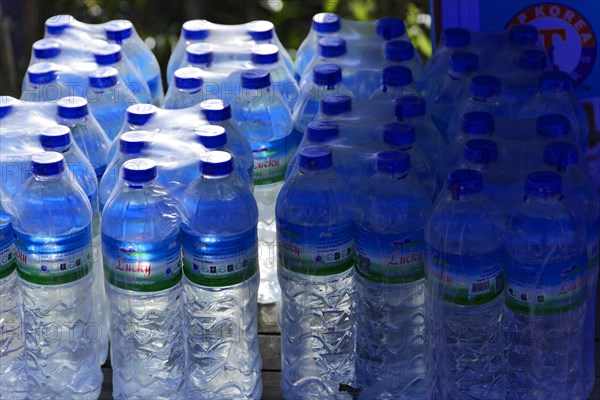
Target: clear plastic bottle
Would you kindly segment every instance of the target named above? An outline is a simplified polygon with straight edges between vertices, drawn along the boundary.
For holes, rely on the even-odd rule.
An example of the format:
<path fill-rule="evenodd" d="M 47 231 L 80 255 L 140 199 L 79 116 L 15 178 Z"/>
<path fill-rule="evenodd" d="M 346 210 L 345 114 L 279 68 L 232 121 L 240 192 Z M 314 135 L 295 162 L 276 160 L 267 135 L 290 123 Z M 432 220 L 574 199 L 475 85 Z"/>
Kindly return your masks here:
<path fill-rule="evenodd" d="M 94 59 L 99 66 L 109 67 L 113 67 L 118 70 L 121 76 L 122 80 L 129 89 L 138 99 L 142 103 L 149 103 L 152 101 L 150 90 L 147 83 L 136 68 L 127 58 L 123 58 L 122 50 L 120 45 L 112 43 L 107 44 L 93 49 Z"/>
<path fill-rule="evenodd" d="M 330 121 L 310 121 L 306 128 L 306 135 L 301 143 L 299 148 L 315 145 L 328 147 L 332 152 L 332 154 L 336 152 L 337 148 L 333 145 L 339 137 L 339 127 L 337 123 Z M 286 171 L 286 181 L 298 168 L 298 151 L 291 158 Z M 341 165 L 336 154 L 332 155 L 335 157 L 337 162 L 333 169 L 341 176 L 346 176 L 340 169 Z"/>
<path fill-rule="evenodd" d="M 334 398 L 352 398 L 349 393 L 340 391 L 340 385 L 352 385 L 354 380 L 354 355 L 355 335 L 353 251 L 354 243 L 349 197 L 346 193 L 343 181 L 333 170 L 331 153 L 326 147 L 310 146 L 301 150 L 299 156 L 299 173 L 286 182 L 278 197 L 276 206 L 278 246 L 278 276 L 282 291 L 281 308 L 282 362 L 281 388 L 285 398 L 295 399 Z"/>
<path fill-rule="evenodd" d="M 31 66 L 37 63 L 58 63 L 62 52 L 62 46 L 59 40 L 50 38 L 48 39 L 42 39 L 33 43 L 32 48 L 32 53 L 29 66 Z M 27 88 L 27 79 L 23 79 L 21 91 L 25 92 Z"/>
<path fill-rule="evenodd" d="M 112 67 L 101 67 L 88 75 L 90 88 L 87 91 L 87 97 L 90 99 L 89 106 L 96 119 L 104 130 L 110 141 L 114 140 L 121 128 L 124 122 L 127 108 L 132 105 L 139 103 L 138 99 L 127 87 L 119 77 L 118 71 Z"/>
<path fill-rule="evenodd" d="M 513 64 L 518 61 L 521 53 L 526 50 L 534 50 L 538 49 L 539 33 L 537 28 L 531 24 L 518 24 L 510 27 L 508 30 L 509 42 L 507 50 L 503 55 L 502 51 L 499 55 L 503 62 Z"/>
<path fill-rule="evenodd" d="M 138 35 L 132 23 L 126 20 L 115 20 L 104 24 L 105 35 L 107 40 L 121 45 L 123 51 L 130 61 L 137 69 L 148 85 L 151 94 L 152 104 L 159 105 L 164 95 L 160 69 L 158 62 L 150 49 L 149 49 Z"/>
<path fill-rule="evenodd" d="M 340 93 L 335 93 L 326 96 L 321 99 L 319 111 L 314 120 L 334 120 L 344 116 L 351 116 L 353 109 L 353 100 L 351 96 Z"/>
<path fill-rule="evenodd" d="M 402 66 L 394 66 L 385 67 L 382 72 L 381 86 L 371 95 L 370 100 L 394 100 L 403 96 L 415 95 L 419 94 L 413 82 L 412 73 L 409 68 Z"/>
<path fill-rule="evenodd" d="M 90 203 L 92 211 L 93 266 L 94 284 L 93 304 L 94 308 L 93 320 L 98 327 L 97 335 L 95 342 L 97 349 L 100 364 L 104 364 L 108 356 L 109 324 L 108 309 L 104 285 L 104 280 L 100 233 L 100 214 L 98 198 L 98 181 L 94 169 L 76 144 L 71 141 L 71 133 L 69 127 L 58 125 L 41 130 L 40 137 L 40 143 L 45 151 L 50 151 L 62 154 L 70 174 L 69 179 L 79 185 L 86 195 Z"/>
<path fill-rule="evenodd" d="M 118 135 L 113 140 L 110 146 L 106 159 L 109 164 L 120 151 L 120 139 L 124 133 L 132 131 L 142 130 L 151 132 L 155 132 L 159 130 L 159 124 L 155 122 L 155 118 L 159 109 L 155 106 L 151 104 L 135 104 L 128 107 L 126 111 L 125 120 Z"/>
<path fill-rule="evenodd" d="M 208 70 L 212 67 L 214 59 L 214 49 L 213 45 L 206 43 L 194 43 L 186 47 L 185 51 L 186 53 L 187 65 L 198 68 L 204 70 Z"/>
<path fill-rule="evenodd" d="M 14 244 L 14 233 L 10 218 L 0 204 L 0 325 L 3 332 L 0 336 L 0 375 L 0 398 L 4 399 L 25 400 L 28 396 L 27 370 L 25 366 L 25 355 L 22 302 L 18 284 L 18 276 L 16 270 L 16 258 Z"/>
<path fill-rule="evenodd" d="M 68 126 L 71 131 L 73 139 L 94 168 L 99 182 L 106 169 L 106 160 L 110 142 L 106 134 L 93 115 L 89 115 L 88 101 L 81 97 L 66 97 L 60 99 L 57 103 L 57 122 L 62 125 Z"/>
<path fill-rule="evenodd" d="M 337 14 L 331 13 L 320 13 L 313 16 L 312 21 L 311 30 L 308 35 L 299 47 L 296 54 L 295 63 L 296 79 L 299 80 L 305 73 L 309 65 L 316 56 L 317 52 L 317 41 L 323 37 L 336 35 L 341 29 L 341 19 Z"/>
<path fill-rule="evenodd" d="M 275 28 L 272 22 L 264 20 L 256 20 L 248 23 L 246 26 L 248 34 L 257 45 L 264 44 L 276 44 L 280 50 L 280 56 L 286 68 L 291 76 L 295 79 L 295 71 L 293 62 L 290 56 L 281 43 L 275 32 Z"/>
<path fill-rule="evenodd" d="M 210 35 L 209 23 L 205 20 L 191 20 L 186 22 L 182 25 L 180 38 L 169 60 L 167 67 L 167 81 L 170 83 L 172 79 L 174 72 L 185 64 L 187 47 L 193 44 L 204 42 Z"/>
<path fill-rule="evenodd" d="M 317 65 L 334 63 L 342 68 L 343 72 L 343 83 L 353 91 L 359 83 L 354 80 L 354 70 L 349 68 L 349 64 L 346 41 L 341 37 L 325 37 L 318 40 L 318 54 L 307 67 L 304 75 L 300 81 L 300 88 L 304 88 L 309 83 L 311 79 L 310 73 Z"/>
<path fill-rule="evenodd" d="M 427 243 L 425 267 L 426 286 L 429 294 L 426 299 L 426 311 L 428 326 L 428 365 L 434 367 L 428 369 L 427 388 L 427 399 L 504 399 L 506 392 L 506 365 L 504 359 L 504 344 L 502 327 L 504 278 L 503 269 L 505 260 L 501 230 L 489 216 L 494 204 L 481 194 L 483 187 L 481 174 L 474 170 L 458 169 L 448 175 L 447 193 L 439 198 L 425 229 L 425 238 Z"/>
<path fill-rule="evenodd" d="M 13 225 L 16 235 L 17 268 L 23 303 L 26 356 L 26 362 L 30 384 L 28 398 L 64 398 L 95 399 L 99 397 L 103 378 L 95 342 L 98 327 L 94 323 L 93 285 L 92 234 L 92 211 L 86 195 L 66 174 L 63 155 L 53 152 L 45 152 L 33 155 L 31 167 L 33 175 L 24 185 L 23 189 L 13 204 L 17 214 L 14 218 Z"/>
<path fill-rule="evenodd" d="M 573 211 L 577 212 L 583 219 L 586 226 L 587 260 L 587 271 L 586 275 L 587 287 L 587 309 L 585 318 L 583 354 L 584 398 L 588 398 L 593 390 L 595 376 L 594 353 L 596 300 L 598 280 L 599 240 L 600 220 L 600 197 L 587 172 L 579 164 L 579 156 L 577 146 L 572 143 L 558 141 L 547 144 L 544 148 L 544 161 L 548 169 L 553 170 L 561 175 L 565 199 Z"/>
<path fill-rule="evenodd" d="M 262 394 L 261 359 L 258 347 L 257 300 L 259 281 L 257 233 L 258 213 L 257 205 L 248 187 L 240 182 L 233 172 L 233 164 L 231 154 L 220 151 L 213 151 L 202 154 L 200 164 L 201 176 L 191 183 L 184 194 L 183 207 L 184 222 L 181 230 L 184 259 L 184 318 L 186 333 L 187 372 L 188 386 L 186 398 L 227 399 L 260 399 Z"/>
<path fill-rule="evenodd" d="M 203 80 L 201 76 L 201 72 L 198 68 L 192 67 L 186 67 L 178 69 L 174 73 L 173 80 L 162 102 L 161 107 L 167 109 L 179 109 L 191 107 L 202 102 L 205 98 L 202 91 Z"/>
<path fill-rule="evenodd" d="M 462 117 L 460 131 L 455 135 L 453 140 L 450 144 L 444 158 L 441 174 L 446 175 L 450 169 L 454 168 L 462 157 L 464 150 L 464 144 L 471 139 L 493 139 L 495 131 L 495 119 L 491 114 L 481 111 L 475 111 L 464 114 Z"/>
<path fill-rule="evenodd" d="M 54 102 L 63 97 L 74 94 L 72 88 L 60 81 L 57 72 L 58 66 L 55 64 L 44 62 L 31 65 L 27 70 L 27 80 L 21 96 L 21 100 L 33 102 Z"/>
<path fill-rule="evenodd" d="M 384 55 L 387 61 L 392 64 L 404 66 L 410 69 L 416 86 L 420 93 L 424 93 L 426 91 L 427 85 L 423 68 L 420 63 L 420 59 L 415 54 L 415 49 L 412 43 L 408 40 L 391 40 L 386 43 L 384 47 Z"/>
<path fill-rule="evenodd" d="M 424 268 L 424 226 L 431 210 L 431 198 L 419 181 L 409 174 L 411 158 L 407 153 L 399 151 L 384 151 L 377 154 L 376 168 L 378 173 L 362 188 L 357 200 L 361 207 L 354 219 L 354 231 L 356 251 L 355 262 L 356 308 L 356 372 L 357 386 L 362 387 L 361 398 L 425 399 L 425 385 L 426 367 L 424 303 L 425 299 Z"/>
<path fill-rule="evenodd" d="M 105 263 L 106 286 L 111 310 L 111 355 L 113 394 L 114 399 L 172 399 L 181 398 L 185 387 L 184 333 L 182 319 L 182 272 L 179 210 L 161 186 L 156 183 L 157 172 L 155 163 L 149 159 L 135 158 L 123 164 L 122 181 L 104 207 L 102 218 L 102 247 Z"/>
<path fill-rule="evenodd" d="M 584 223 L 563 200 L 560 175 L 551 171 L 539 171 L 528 175 L 525 185 L 525 198 L 509 221 L 506 236 L 506 248 L 508 259 L 506 270 L 507 287 L 505 297 L 506 306 L 505 320 L 508 387 L 506 399 L 584 399 L 583 377 L 584 373 L 582 348 L 586 309 L 586 244 Z"/>
<path fill-rule="evenodd" d="M 281 295 L 276 276 L 276 229 L 274 205 L 284 180 L 287 165 L 294 151 L 291 140 L 292 124 L 291 115 L 284 101 L 277 92 L 270 89 L 269 71 L 257 69 L 243 72 L 241 76 L 242 90 L 241 104 L 233 110 L 235 120 L 251 144 L 254 157 L 254 195 L 258 205 L 259 213 L 258 235 L 259 241 L 259 258 L 261 281 L 258 297 L 260 303 L 275 303 Z"/>
<path fill-rule="evenodd" d="M 437 87 L 439 83 L 447 73 L 451 55 L 456 52 L 467 51 L 471 43 L 471 33 L 467 29 L 461 28 L 448 28 L 443 30 L 441 39 L 441 43 L 425 66 L 425 74 L 428 78 L 429 86 L 429 90 L 433 90 Z"/>

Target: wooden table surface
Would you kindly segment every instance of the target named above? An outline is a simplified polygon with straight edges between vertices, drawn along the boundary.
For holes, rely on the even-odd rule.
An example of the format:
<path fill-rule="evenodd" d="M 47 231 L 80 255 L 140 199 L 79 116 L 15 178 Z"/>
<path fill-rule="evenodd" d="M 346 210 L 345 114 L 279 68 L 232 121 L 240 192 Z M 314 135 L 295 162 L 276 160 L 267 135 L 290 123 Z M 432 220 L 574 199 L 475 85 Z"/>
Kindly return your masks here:
<path fill-rule="evenodd" d="M 281 339 L 279 328 L 276 321 L 276 312 L 275 305 L 259 305 L 259 343 L 263 364 L 262 376 L 263 382 L 263 400 L 272 400 L 283 399 L 280 389 L 279 383 L 281 367 L 280 349 Z M 596 318 L 596 344 L 595 348 L 596 372 L 596 383 L 592 394 L 588 400 L 600 400 L 600 318 Z M 103 367 L 104 379 L 100 400 L 112 400 L 112 370 L 108 367 Z"/>

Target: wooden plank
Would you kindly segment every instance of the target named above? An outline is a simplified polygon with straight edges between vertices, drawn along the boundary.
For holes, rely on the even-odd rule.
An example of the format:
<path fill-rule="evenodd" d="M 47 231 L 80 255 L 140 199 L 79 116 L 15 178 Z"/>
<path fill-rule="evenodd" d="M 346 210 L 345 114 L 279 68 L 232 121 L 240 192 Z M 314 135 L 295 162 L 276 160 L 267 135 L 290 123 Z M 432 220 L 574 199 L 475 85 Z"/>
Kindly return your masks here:
<path fill-rule="evenodd" d="M 263 389 L 263 393 L 262 400 L 278 400 L 283 399 L 280 388 L 280 372 L 276 372 L 262 371 Z"/>
<path fill-rule="evenodd" d="M 279 326 L 277 320 L 277 312 L 275 304 L 258 304 L 258 326 L 259 334 L 280 334 Z"/>
<path fill-rule="evenodd" d="M 281 371 L 281 336 L 277 335 L 265 335 L 259 334 L 259 347 L 261 355 L 263 366 L 262 370 L 271 371 Z"/>

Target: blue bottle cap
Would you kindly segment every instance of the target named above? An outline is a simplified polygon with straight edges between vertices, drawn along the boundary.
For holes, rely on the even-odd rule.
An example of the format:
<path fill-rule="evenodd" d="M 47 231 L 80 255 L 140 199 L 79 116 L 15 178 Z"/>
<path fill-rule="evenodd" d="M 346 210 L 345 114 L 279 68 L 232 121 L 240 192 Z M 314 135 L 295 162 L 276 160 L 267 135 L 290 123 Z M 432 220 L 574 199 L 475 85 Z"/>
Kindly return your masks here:
<path fill-rule="evenodd" d="M 196 137 L 197 141 L 201 144 L 207 149 L 217 149 L 222 147 L 226 145 L 227 141 L 227 135 L 225 130 L 223 127 L 215 125 L 206 125 L 200 127 L 196 129 Z"/>
<path fill-rule="evenodd" d="M 152 136 L 150 132 L 144 131 L 130 131 L 122 134 L 119 140 L 119 148 L 121 153 L 128 154 L 137 154 L 141 153 L 143 149 L 147 148 L 151 142 Z"/>
<path fill-rule="evenodd" d="M 107 22 L 104 26 L 105 32 L 107 39 L 120 43 L 124 40 L 130 37 L 133 33 L 133 26 L 131 22 L 126 20 L 112 20 L 114 21 Z"/>
<path fill-rule="evenodd" d="M 52 176 L 61 174 L 65 168 L 65 163 L 63 155 L 59 153 L 49 151 L 47 152 L 38 153 L 32 156 L 31 167 L 31 172 L 36 175 L 45 176 Z"/>
<path fill-rule="evenodd" d="M 557 138 L 565 136 L 569 133 L 570 127 L 570 121 L 566 116 L 558 114 L 548 114 L 539 117 L 536 122 L 536 128 L 538 135 L 542 136 L 551 137 Z"/>
<path fill-rule="evenodd" d="M 334 58 L 342 56 L 346 54 L 347 50 L 346 46 L 346 42 L 343 38 L 339 37 L 326 37 L 319 39 L 318 44 L 319 49 L 319 53 L 322 57 L 329 58 Z"/>
<path fill-rule="evenodd" d="M 526 177 L 525 188 L 525 193 L 532 196 L 542 198 L 552 197 L 561 193 L 561 189 L 562 181 L 560 176 L 558 173 L 551 171 L 538 171 L 530 174 Z"/>
<path fill-rule="evenodd" d="M 209 151 L 200 155 L 200 170 L 202 175 L 211 176 L 222 176 L 230 174 L 233 170 L 233 160 L 230 153 L 223 151 Z"/>
<path fill-rule="evenodd" d="M 459 169 L 449 173 L 447 178 L 448 184 L 447 189 L 452 193 L 458 195 L 465 195 L 479 193 L 483 188 L 483 181 L 482 176 L 478 171 L 470 169 Z"/>
<path fill-rule="evenodd" d="M 391 40 L 395 38 L 403 36 L 406 32 L 406 28 L 403 20 L 399 18 L 393 17 L 385 17 L 381 18 L 377 21 L 376 30 L 377 35 L 381 37 L 387 41 Z"/>
<path fill-rule="evenodd" d="M 270 78 L 270 74 L 267 70 L 261 69 L 254 69 L 252 70 L 244 71 L 241 75 L 241 87 L 244 89 L 260 89 L 265 88 L 270 86 L 271 82 Z"/>
<path fill-rule="evenodd" d="M 59 125 L 49 127 L 42 130 L 40 134 L 40 143 L 45 150 L 50 150 L 64 147 L 69 146 L 71 142 L 70 130 L 67 126 Z"/>
<path fill-rule="evenodd" d="M 401 122 L 392 122 L 384 124 L 383 137 L 384 143 L 395 146 L 410 146 L 414 143 L 416 138 L 415 129 L 414 125 L 409 123 Z"/>
<path fill-rule="evenodd" d="M 425 115 L 426 111 L 426 104 L 423 98 L 418 96 L 403 96 L 395 100 L 395 109 L 396 117 L 402 120 L 411 118 L 418 117 Z"/>
<path fill-rule="evenodd" d="M 450 60 L 450 70 L 461 73 L 469 73 L 477 71 L 479 68 L 479 59 L 478 55 L 474 53 L 464 52 L 456 52 L 451 55 Z"/>
<path fill-rule="evenodd" d="M 489 75 L 481 75 L 473 78 L 471 82 L 471 92 L 474 98 L 488 98 L 500 95 L 501 91 L 501 81 L 497 78 L 493 76 Z"/>
<path fill-rule="evenodd" d="M 0 119 L 5 117 L 11 113 L 15 105 L 17 105 L 20 101 L 10 96 L 0 96 Z"/>
<path fill-rule="evenodd" d="M 122 58 L 121 46 L 117 44 L 113 43 L 109 43 L 101 47 L 95 48 L 93 51 L 95 60 L 98 65 L 107 66 L 115 64 L 121 60 Z"/>
<path fill-rule="evenodd" d="M 206 20 L 191 20 L 184 23 L 182 27 L 182 31 L 183 35 L 186 40 L 196 40 L 198 41 L 206 39 L 210 34 L 209 26 L 209 22 Z"/>
<path fill-rule="evenodd" d="M 463 114 L 462 119 L 462 129 L 465 133 L 477 135 L 482 135 L 487 134 L 493 132 L 495 128 L 494 117 L 490 114 L 486 112 L 480 111 L 474 111 Z"/>
<path fill-rule="evenodd" d="M 123 179 L 129 182 L 136 183 L 147 183 L 157 178 L 157 168 L 156 164 L 153 160 L 146 158 L 135 158 L 125 162 L 122 167 L 123 175 Z"/>
<path fill-rule="evenodd" d="M 545 52 L 538 50 L 532 49 L 528 49 L 521 52 L 519 58 L 519 66 L 526 69 L 532 70 L 545 69 L 547 64 L 547 56 Z"/>
<path fill-rule="evenodd" d="M 53 82 L 57 80 L 56 67 L 54 64 L 48 63 L 37 63 L 30 66 L 27 70 L 28 77 L 30 82 L 34 84 L 43 84 Z"/>
<path fill-rule="evenodd" d="M 65 15 L 58 15 L 48 18 L 45 23 L 46 32 L 51 35 L 61 35 L 75 20 L 74 16 L 63 14 Z"/>
<path fill-rule="evenodd" d="M 57 101 L 57 115 L 63 118 L 68 119 L 79 119 L 84 117 L 88 115 L 89 113 L 87 100 L 85 98 L 76 96 L 71 96 L 69 97 L 64 97 Z"/>
<path fill-rule="evenodd" d="M 396 65 L 385 67 L 382 72 L 382 81 L 384 86 L 400 87 L 409 85 L 413 82 L 412 75 L 412 71 L 408 68 L 404 66 Z"/>
<path fill-rule="evenodd" d="M 189 63 L 194 64 L 211 64 L 214 59 L 214 48 L 211 44 L 205 43 L 195 43 L 187 46 L 186 49 L 187 59 Z"/>
<path fill-rule="evenodd" d="M 464 157 L 467 161 L 479 164 L 486 165 L 496 161 L 498 157 L 498 150 L 497 145 L 494 141 L 487 139 L 474 139 L 466 142 L 464 146 Z"/>
<path fill-rule="evenodd" d="M 393 40 L 386 43 L 384 49 L 384 54 L 386 59 L 390 61 L 396 62 L 400 62 L 407 61 L 413 59 L 415 49 L 411 42 L 404 40 Z"/>
<path fill-rule="evenodd" d="M 529 44 L 533 44 L 537 43 L 538 39 L 538 31 L 536 27 L 532 25 L 519 24 L 511 27 L 510 30 L 510 39 L 511 43 L 521 45 Z"/>
<path fill-rule="evenodd" d="M 199 90 L 203 84 L 203 80 L 201 76 L 201 72 L 198 68 L 192 67 L 186 67 L 177 69 L 174 73 L 174 83 L 177 88 L 187 90 Z"/>
<path fill-rule="evenodd" d="M 337 115 L 351 111 L 352 107 L 352 99 L 350 96 L 342 94 L 331 94 L 321 99 L 321 111 L 326 115 Z"/>
<path fill-rule="evenodd" d="M 309 170 L 323 170 L 328 168 L 332 166 L 332 156 L 331 152 L 327 147 L 321 146 L 309 146 L 302 149 L 299 154 L 299 163 L 302 168 Z"/>
<path fill-rule="evenodd" d="M 126 111 L 126 118 L 128 123 L 134 125 L 145 125 L 156 113 L 157 109 L 154 105 L 148 104 L 136 104 L 128 107 Z"/>
<path fill-rule="evenodd" d="M 32 47 L 33 48 L 34 56 L 38 59 L 51 59 L 57 57 L 61 52 L 61 46 L 60 42 L 54 39 L 42 39 L 35 42 Z"/>
<path fill-rule="evenodd" d="M 269 41 L 273 39 L 274 35 L 274 25 L 270 21 L 262 20 L 257 20 L 251 22 L 246 25 L 247 29 L 247 32 L 254 41 Z"/>
<path fill-rule="evenodd" d="M 578 148 L 573 143 L 558 141 L 547 144 L 544 148 L 543 153 L 543 159 L 545 163 L 563 169 L 571 165 L 577 164 L 578 160 Z"/>
<path fill-rule="evenodd" d="M 107 88 L 112 87 L 116 85 L 118 81 L 118 70 L 112 67 L 100 67 L 88 75 L 89 82 L 92 87 L 97 88 Z"/>
<path fill-rule="evenodd" d="M 410 167 L 410 157 L 408 153 L 401 151 L 395 151 L 392 150 L 388 151 L 382 151 L 377 154 L 376 164 L 376 168 L 377 172 L 389 174 L 401 174 L 409 171 Z"/>
<path fill-rule="evenodd" d="M 320 13 L 313 16 L 312 21 L 312 29 L 317 32 L 322 33 L 331 33 L 338 32 L 341 28 L 341 21 L 338 15 L 331 13 Z"/>
<path fill-rule="evenodd" d="M 225 121 L 230 119 L 232 114 L 230 105 L 222 100 L 216 99 L 212 99 L 210 100 L 206 100 L 200 103 L 200 108 L 205 118 L 209 122 L 218 122 Z"/>
<path fill-rule="evenodd" d="M 339 135 L 339 128 L 337 124 L 331 121 L 310 121 L 307 126 L 307 138 L 309 142 L 320 143 L 325 143 L 337 138 Z"/>
<path fill-rule="evenodd" d="M 442 44 L 449 48 L 461 48 L 469 46 L 471 42 L 471 37 L 470 33 L 467 29 L 459 28 L 448 28 L 443 30 L 442 35 Z"/>
<path fill-rule="evenodd" d="M 252 48 L 251 61 L 255 64 L 260 65 L 264 65 L 276 63 L 279 59 L 279 49 L 276 45 L 272 44 L 261 44 Z"/>
<path fill-rule="evenodd" d="M 325 86 L 329 88 L 333 88 L 334 86 L 342 81 L 342 73 L 341 69 L 338 65 L 331 63 L 327 63 L 323 64 L 319 64 L 313 68 L 313 82 L 318 85 Z"/>
<path fill-rule="evenodd" d="M 567 73 L 562 71 L 548 71 L 543 74 L 541 78 L 540 85 L 541 91 L 546 92 L 562 92 L 570 90 L 572 86 L 571 76 Z"/>

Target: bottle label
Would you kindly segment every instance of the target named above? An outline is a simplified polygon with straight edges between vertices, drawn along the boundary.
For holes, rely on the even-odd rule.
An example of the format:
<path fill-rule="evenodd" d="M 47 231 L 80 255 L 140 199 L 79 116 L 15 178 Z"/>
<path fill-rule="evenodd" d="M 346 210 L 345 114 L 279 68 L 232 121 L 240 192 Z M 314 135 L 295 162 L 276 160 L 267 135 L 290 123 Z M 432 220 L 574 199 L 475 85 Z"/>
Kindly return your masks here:
<path fill-rule="evenodd" d="M 297 273 L 322 276 L 340 273 L 346 271 L 354 265 L 354 243 L 352 222 L 349 222 L 331 226 L 304 226 L 291 223 L 278 218 L 277 223 L 278 255 L 278 263 L 284 268 Z"/>
<path fill-rule="evenodd" d="M 598 267 L 599 261 L 599 252 L 600 230 L 600 218 L 597 218 L 587 225 L 587 242 L 588 270 L 590 271 L 594 270 Z"/>
<path fill-rule="evenodd" d="M 513 263 L 506 269 L 507 288 L 506 305 L 511 311 L 524 315 L 542 316 L 560 314 L 576 308 L 582 305 L 586 298 L 586 256 L 583 254 L 578 257 L 567 262 L 554 263 L 545 265 Z"/>
<path fill-rule="evenodd" d="M 207 236 L 196 236 L 183 229 L 182 236 L 184 271 L 186 278 L 197 285 L 211 287 L 224 287 L 239 284 L 251 278 L 257 272 L 258 258 L 258 248 L 257 229 L 255 228 L 238 235 L 221 237 Z"/>
<path fill-rule="evenodd" d="M 10 223 L 0 229 L 0 280 L 8 276 L 15 270 L 16 266 L 16 260 L 14 252 L 14 231 Z"/>
<path fill-rule="evenodd" d="M 388 234 L 380 234 L 370 231 L 362 226 L 355 224 L 355 242 L 356 250 L 355 257 L 356 261 L 355 266 L 357 273 L 367 279 L 374 282 L 395 284 L 413 282 L 424 278 L 424 234 L 422 229 L 408 235 Z"/>
<path fill-rule="evenodd" d="M 179 233 L 159 242 L 138 242 L 117 240 L 102 233 L 103 262 L 106 280 L 112 285 L 124 289 L 139 292 L 154 292 L 171 288 L 180 282 L 182 277 L 181 254 L 181 243 Z"/>
<path fill-rule="evenodd" d="M 17 270 L 20 277 L 27 282 L 40 285 L 58 285 L 70 283 L 81 279 L 91 272 L 93 263 L 91 225 L 76 233 L 58 238 L 38 237 L 17 233 L 15 241 L 16 248 Z"/>
<path fill-rule="evenodd" d="M 279 182 L 285 180 L 285 173 L 292 153 L 294 149 L 291 135 L 284 136 L 286 137 L 263 143 L 256 143 L 252 144 L 252 148 L 254 159 L 254 166 L 253 175 L 254 185 L 265 185 Z"/>
<path fill-rule="evenodd" d="M 501 295 L 504 288 L 503 261 L 502 252 L 497 250 L 477 255 L 464 255 L 441 252 L 429 246 L 429 259 L 426 265 L 426 288 L 445 301 L 459 305 L 481 305 L 489 302 Z"/>

